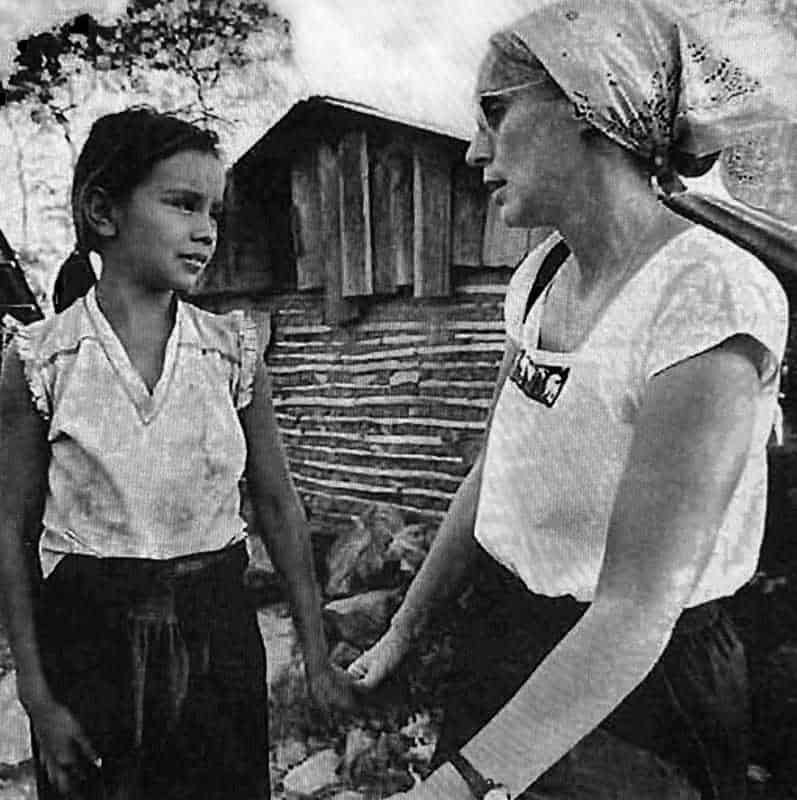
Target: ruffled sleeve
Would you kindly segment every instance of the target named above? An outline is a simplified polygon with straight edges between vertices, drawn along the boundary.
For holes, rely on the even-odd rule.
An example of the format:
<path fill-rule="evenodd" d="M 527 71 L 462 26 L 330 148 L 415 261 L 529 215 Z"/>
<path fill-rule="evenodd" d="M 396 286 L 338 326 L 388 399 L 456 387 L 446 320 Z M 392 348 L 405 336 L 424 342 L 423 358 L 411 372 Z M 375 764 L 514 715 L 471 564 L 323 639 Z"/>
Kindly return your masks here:
<path fill-rule="evenodd" d="M 788 325 L 788 305 L 784 291 L 769 270 L 747 253 L 729 251 L 722 258 L 701 260 L 683 265 L 671 273 L 671 289 L 662 294 L 663 298 L 654 316 L 643 359 L 643 380 L 647 380 L 668 367 L 714 347 L 736 335 L 748 335 L 762 345 L 761 358 L 757 366 L 762 382 L 766 384 L 777 379 L 785 348 Z"/>
<path fill-rule="evenodd" d="M 239 353 L 239 369 L 234 393 L 235 409 L 241 410 L 248 406 L 252 400 L 255 376 L 259 363 L 263 360 L 270 337 L 270 316 L 267 312 L 244 311 L 238 310 L 231 313 L 237 329 Z"/>
<path fill-rule="evenodd" d="M 2 322 L 7 331 L 10 327 L 11 339 L 8 348 L 14 350 L 20 358 L 33 405 L 36 410 L 45 421 L 49 421 L 52 416 L 52 405 L 47 376 L 48 361 L 40 356 L 38 349 L 38 338 L 31 328 L 17 324 L 12 327 L 6 325 L 6 320 Z"/>

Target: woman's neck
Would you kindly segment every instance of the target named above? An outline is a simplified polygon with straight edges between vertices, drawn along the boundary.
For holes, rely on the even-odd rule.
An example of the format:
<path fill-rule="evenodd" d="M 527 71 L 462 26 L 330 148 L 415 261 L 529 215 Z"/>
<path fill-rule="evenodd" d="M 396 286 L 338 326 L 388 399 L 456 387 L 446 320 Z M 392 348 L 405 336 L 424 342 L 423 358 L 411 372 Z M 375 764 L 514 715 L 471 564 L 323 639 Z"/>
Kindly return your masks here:
<path fill-rule="evenodd" d="M 597 285 L 622 283 L 642 266 L 652 254 L 691 224 L 670 211 L 659 202 L 645 178 L 636 170 L 615 169 L 584 183 L 589 188 L 579 202 L 572 203 L 559 228 L 574 253 L 578 266 L 582 291 L 587 292 Z"/>

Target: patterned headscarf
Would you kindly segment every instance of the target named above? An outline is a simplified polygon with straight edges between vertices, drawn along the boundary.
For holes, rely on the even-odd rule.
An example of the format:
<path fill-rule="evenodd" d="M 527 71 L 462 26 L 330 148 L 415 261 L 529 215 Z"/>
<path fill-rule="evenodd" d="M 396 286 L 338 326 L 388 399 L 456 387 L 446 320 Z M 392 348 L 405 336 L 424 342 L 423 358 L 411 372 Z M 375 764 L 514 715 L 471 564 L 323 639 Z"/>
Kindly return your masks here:
<path fill-rule="evenodd" d="M 664 187 L 673 187 L 675 173 L 690 174 L 682 166 L 723 150 L 723 180 L 732 196 L 786 217 L 795 215 L 797 161 L 789 159 L 797 149 L 794 124 L 774 103 L 760 82 L 700 38 L 687 23 L 668 10 L 647 0 L 561 0 L 531 13 L 495 36 L 492 42 L 520 67 L 526 60 L 530 78 L 535 78 L 541 64 L 575 106 L 576 114 L 611 139 L 643 158 Z"/>

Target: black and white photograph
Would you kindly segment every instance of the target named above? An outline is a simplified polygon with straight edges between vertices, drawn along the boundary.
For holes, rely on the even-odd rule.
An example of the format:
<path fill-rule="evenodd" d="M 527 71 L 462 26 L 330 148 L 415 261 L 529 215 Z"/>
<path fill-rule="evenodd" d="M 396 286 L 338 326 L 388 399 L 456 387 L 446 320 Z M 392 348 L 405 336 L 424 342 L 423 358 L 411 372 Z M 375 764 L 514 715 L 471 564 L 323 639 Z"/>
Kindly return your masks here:
<path fill-rule="evenodd" d="M 0 22 L 0 800 L 797 800 L 797 330 L 797 54 L 797 0 L 1 0 Z"/>

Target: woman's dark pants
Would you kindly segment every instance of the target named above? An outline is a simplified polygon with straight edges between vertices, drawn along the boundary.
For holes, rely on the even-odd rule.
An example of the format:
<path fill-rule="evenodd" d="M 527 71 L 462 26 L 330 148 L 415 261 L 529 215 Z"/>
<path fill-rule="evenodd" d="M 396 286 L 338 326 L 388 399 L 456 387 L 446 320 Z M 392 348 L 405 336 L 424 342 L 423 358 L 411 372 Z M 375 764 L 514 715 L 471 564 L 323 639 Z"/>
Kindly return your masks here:
<path fill-rule="evenodd" d="M 523 797 L 576 800 L 596 798 L 623 800 L 698 798 L 705 800 L 744 800 L 750 729 L 750 707 L 744 650 L 727 615 L 716 601 L 686 611 L 679 621 L 666 651 L 647 678 L 594 733 L 586 738 L 536 782 Z M 586 611 L 587 605 L 568 597 L 551 598 L 533 594 L 518 579 L 481 551 L 474 572 L 474 584 L 455 658 L 455 672 L 435 760 L 442 764 L 447 754 L 463 746 L 512 697 L 537 666 Z"/>

